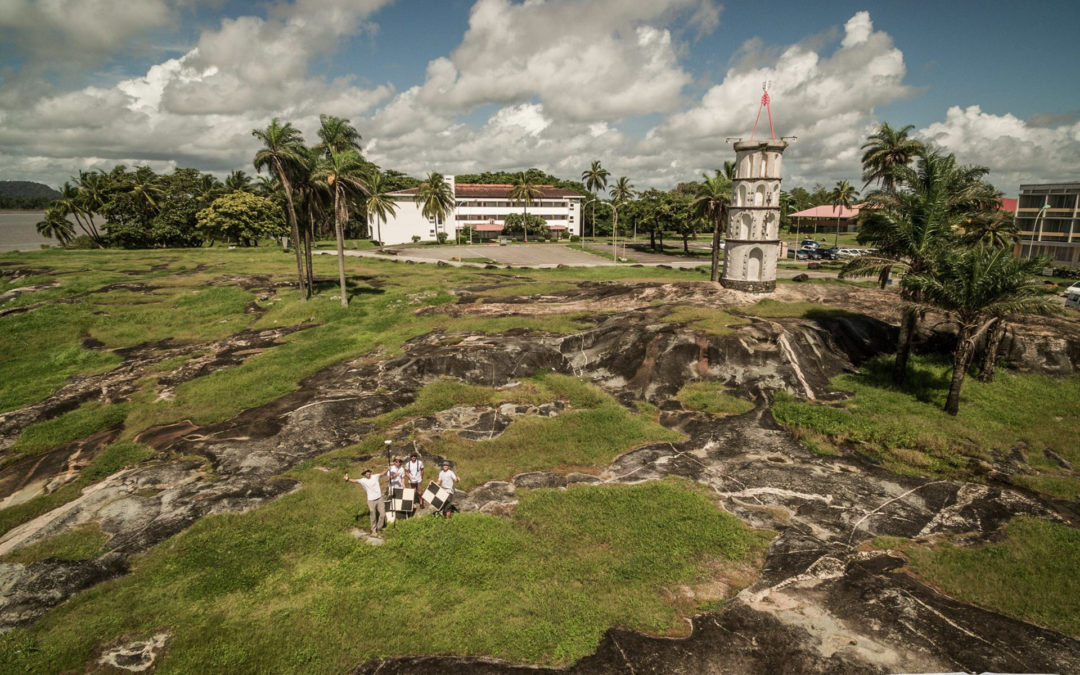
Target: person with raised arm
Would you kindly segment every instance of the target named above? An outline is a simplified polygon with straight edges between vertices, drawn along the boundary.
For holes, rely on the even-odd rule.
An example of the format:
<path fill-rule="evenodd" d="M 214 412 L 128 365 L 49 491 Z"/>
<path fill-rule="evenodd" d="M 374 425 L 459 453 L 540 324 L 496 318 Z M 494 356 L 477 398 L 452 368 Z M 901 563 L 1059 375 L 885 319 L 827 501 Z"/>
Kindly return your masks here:
<path fill-rule="evenodd" d="M 371 535 L 376 535 L 381 530 L 385 528 L 386 519 L 385 508 L 380 480 L 385 475 L 389 475 L 391 469 L 373 476 L 370 468 L 365 468 L 362 472 L 362 478 L 350 480 L 348 472 L 344 476 L 345 480 L 359 484 L 365 489 L 368 504 L 371 528 Z"/>

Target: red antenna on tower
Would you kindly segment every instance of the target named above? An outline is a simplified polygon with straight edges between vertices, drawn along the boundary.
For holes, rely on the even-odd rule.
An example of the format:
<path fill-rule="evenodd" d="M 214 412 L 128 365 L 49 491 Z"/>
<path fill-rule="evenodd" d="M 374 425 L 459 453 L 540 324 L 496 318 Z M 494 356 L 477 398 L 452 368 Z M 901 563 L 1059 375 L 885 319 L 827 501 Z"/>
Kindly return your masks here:
<path fill-rule="evenodd" d="M 775 140 L 775 134 L 773 128 L 773 123 L 771 117 L 771 108 L 770 104 L 771 100 L 767 91 L 771 85 L 771 81 L 765 81 L 762 85 L 763 92 L 759 108 L 751 135 L 750 140 L 753 140 L 754 134 L 759 121 L 762 108 L 766 109 L 769 121 L 771 138 Z"/>

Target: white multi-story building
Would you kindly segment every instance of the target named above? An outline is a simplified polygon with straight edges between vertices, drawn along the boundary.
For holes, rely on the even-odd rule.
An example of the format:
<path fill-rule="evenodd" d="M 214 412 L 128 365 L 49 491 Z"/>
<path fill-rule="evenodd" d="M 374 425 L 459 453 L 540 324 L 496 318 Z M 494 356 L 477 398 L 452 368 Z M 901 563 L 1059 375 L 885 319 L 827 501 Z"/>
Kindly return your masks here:
<path fill-rule="evenodd" d="M 457 184 L 453 176 L 445 176 L 455 198 L 455 205 L 448 215 L 446 222 L 437 222 L 422 215 L 420 206 L 414 201 L 419 189 L 411 188 L 390 193 L 397 206 L 396 214 L 381 225 L 383 244 L 390 245 L 412 242 L 414 235 L 422 240 L 435 240 L 440 233 L 445 233 L 452 242 L 459 229 L 471 227 L 477 240 L 496 239 L 502 231 L 506 215 L 523 212 L 523 204 L 512 200 L 509 195 L 514 186 L 507 184 Z M 527 213 L 543 218 L 553 236 L 580 235 L 582 195 L 568 189 L 542 185 L 540 197 L 527 206 Z"/>

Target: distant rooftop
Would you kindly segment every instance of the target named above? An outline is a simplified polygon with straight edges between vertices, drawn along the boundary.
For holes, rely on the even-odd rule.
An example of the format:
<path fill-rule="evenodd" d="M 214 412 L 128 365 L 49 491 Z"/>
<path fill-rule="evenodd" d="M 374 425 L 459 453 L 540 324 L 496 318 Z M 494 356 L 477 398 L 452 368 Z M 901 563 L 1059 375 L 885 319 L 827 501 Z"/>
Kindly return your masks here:
<path fill-rule="evenodd" d="M 510 193 L 514 186 L 510 184 L 471 184 L 455 183 L 455 198 L 497 198 L 510 199 Z M 546 185 L 538 186 L 541 192 L 541 198 L 582 198 L 580 194 L 570 189 Z M 419 192 L 419 187 L 400 190 L 390 193 L 393 196 L 414 196 Z"/>

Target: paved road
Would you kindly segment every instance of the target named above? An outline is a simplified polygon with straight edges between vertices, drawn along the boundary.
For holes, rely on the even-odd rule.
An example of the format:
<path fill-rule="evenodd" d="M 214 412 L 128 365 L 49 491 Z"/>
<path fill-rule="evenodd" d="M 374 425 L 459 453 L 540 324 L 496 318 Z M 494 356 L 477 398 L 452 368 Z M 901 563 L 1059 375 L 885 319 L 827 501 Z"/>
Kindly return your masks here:
<path fill-rule="evenodd" d="M 612 260 L 568 247 L 561 244 L 517 244 L 505 246 L 484 244 L 467 246 L 433 246 L 399 249 L 397 256 L 389 256 L 369 250 L 345 250 L 346 255 L 386 260 L 395 258 L 423 263 L 442 261 L 453 266 L 484 266 L 475 259 L 489 259 L 500 265 L 525 266 L 535 268 L 553 268 L 559 265 L 575 267 L 596 267 L 611 266 L 615 264 Z M 630 249 L 625 255 L 635 263 L 651 267 L 661 265 L 680 268 L 706 266 L 711 262 L 706 258 L 687 258 L 680 256 L 637 251 Z M 835 271 L 807 270 L 802 262 L 801 269 L 777 269 L 778 278 L 791 278 L 803 272 L 814 278 L 836 277 Z M 610 245 L 588 244 L 589 247 L 604 253 L 611 253 Z M 334 251 L 315 251 L 316 254 L 335 255 Z M 620 256 L 624 252 L 620 245 Z"/>

